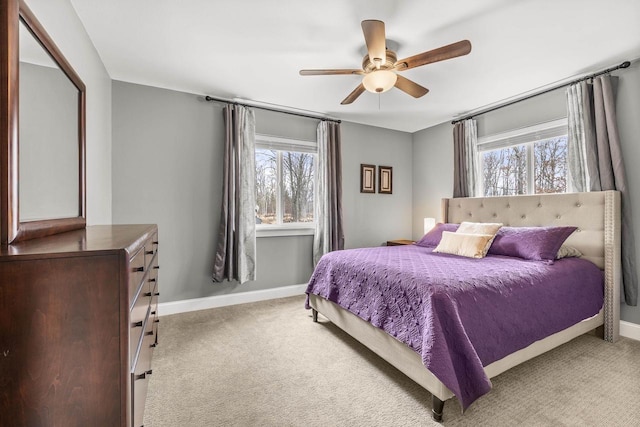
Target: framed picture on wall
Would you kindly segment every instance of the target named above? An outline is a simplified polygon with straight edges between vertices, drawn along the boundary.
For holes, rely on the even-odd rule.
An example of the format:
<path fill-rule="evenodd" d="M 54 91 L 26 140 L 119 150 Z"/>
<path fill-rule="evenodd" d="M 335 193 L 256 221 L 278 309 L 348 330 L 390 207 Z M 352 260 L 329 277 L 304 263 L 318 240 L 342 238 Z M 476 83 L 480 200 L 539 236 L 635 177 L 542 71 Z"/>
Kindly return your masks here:
<path fill-rule="evenodd" d="M 378 166 L 378 193 L 383 194 L 392 194 L 392 167 L 388 166 Z"/>
<path fill-rule="evenodd" d="M 376 169 L 375 165 L 361 164 L 360 167 L 360 193 L 375 193 L 375 177 Z"/>

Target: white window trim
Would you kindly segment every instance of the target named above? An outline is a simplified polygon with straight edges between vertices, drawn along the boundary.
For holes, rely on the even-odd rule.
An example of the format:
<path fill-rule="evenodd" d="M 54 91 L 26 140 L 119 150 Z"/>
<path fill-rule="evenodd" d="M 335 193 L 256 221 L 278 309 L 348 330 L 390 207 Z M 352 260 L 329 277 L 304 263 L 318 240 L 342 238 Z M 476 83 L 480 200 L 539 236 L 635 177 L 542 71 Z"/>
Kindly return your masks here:
<path fill-rule="evenodd" d="M 317 153 L 317 142 L 313 141 L 268 135 L 264 134 L 255 134 L 255 143 L 256 147 L 269 149 L 270 148 L 282 150 L 287 150 L 294 149 L 297 147 L 305 152 L 303 148 L 307 148 L 311 152 Z"/>
<path fill-rule="evenodd" d="M 559 119 L 541 123 L 491 135 L 484 136 L 479 138 L 477 144 L 478 152 L 483 151 L 490 151 L 501 148 L 514 145 L 519 145 L 530 142 L 535 142 L 540 140 L 547 139 L 554 136 L 546 136 L 545 131 L 556 129 L 566 129 L 568 125 L 568 121 L 566 117 Z M 521 142 L 516 141 L 524 136 L 537 133 L 540 134 L 533 139 Z M 493 145 L 499 141 L 506 141 L 503 147 Z M 508 141 L 514 141 L 513 143 L 509 143 Z"/>
<path fill-rule="evenodd" d="M 255 144 L 256 148 L 280 150 L 281 151 L 292 151 L 312 153 L 317 154 L 317 141 L 313 141 L 276 136 L 263 134 L 255 134 Z M 283 224 L 281 216 L 283 210 L 280 206 L 278 220 L 281 224 L 256 224 L 256 238 L 295 236 L 314 235 L 315 231 L 315 220 L 311 223 L 303 223 Z M 281 183 L 279 182 L 277 188 L 277 198 L 282 204 L 281 189 Z M 278 156 L 278 176 L 281 177 L 281 156 Z"/>
<path fill-rule="evenodd" d="M 305 226 L 300 223 L 296 224 L 290 225 L 268 225 L 256 224 L 256 238 L 271 237 L 293 236 L 314 235 L 315 231 L 315 224 L 309 223 L 314 225 L 310 226 Z"/>
<path fill-rule="evenodd" d="M 478 165 L 481 172 L 483 169 L 483 153 L 489 151 L 516 146 L 523 145 L 527 145 L 527 194 L 534 195 L 534 171 L 533 146 L 536 142 L 558 136 L 567 134 L 568 120 L 566 117 L 559 119 L 540 123 L 533 125 L 495 134 L 485 136 L 478 138 L 477 147 Z M 484 194 L 484 177 L 482 173 L 479 173 L 479 187 L 481 191 L 481 195 Z M 567 184 L 567 192 L 571 191 L 570 183 L 568 179 Z M 532 134 L 533 138 L 523 138 Z"/>

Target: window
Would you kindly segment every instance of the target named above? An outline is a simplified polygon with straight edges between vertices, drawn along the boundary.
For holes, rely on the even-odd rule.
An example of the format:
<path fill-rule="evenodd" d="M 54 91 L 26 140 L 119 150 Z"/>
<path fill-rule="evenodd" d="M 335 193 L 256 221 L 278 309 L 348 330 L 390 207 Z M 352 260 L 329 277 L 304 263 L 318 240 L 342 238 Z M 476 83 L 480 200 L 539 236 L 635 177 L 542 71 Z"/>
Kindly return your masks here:
<path fill-rule="evenodd" d="M 316 160 L 317 146 L 316 142 L 293 140 L 284 138 L 262 135 L 256 135 L 256 148 L 255 152 L 256 160 L 256 221 L 258 230 L 265 230 L 277 228 L 305 228 L 310 229 L 314 227 L 314 176 Z"/>
<path fill-rule="evenodd" d="M 496 135 L 480 138 L 478 142 L 478 151 L 482 196 L 495 196 L 525 194 L 558 193 L 568 192 L 567 161 L 567 119 L 562 119 Z"/>

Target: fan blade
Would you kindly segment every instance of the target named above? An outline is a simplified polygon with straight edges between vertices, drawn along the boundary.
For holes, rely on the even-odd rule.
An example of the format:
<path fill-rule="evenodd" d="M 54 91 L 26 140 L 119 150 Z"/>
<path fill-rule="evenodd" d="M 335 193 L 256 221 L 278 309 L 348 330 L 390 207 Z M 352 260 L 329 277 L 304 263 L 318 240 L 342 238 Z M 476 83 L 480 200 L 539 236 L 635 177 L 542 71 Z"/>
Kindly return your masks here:
<path fill-rule="evenodd" d="M 304 76 L 305 75 L 343 75 L 360 74 L 358 75 L 364 74 L 363 70 L 357 69 L 313 69 L 311 70 L 300 70 L 299 74 Z"/>
<path fill-rule="evenodd" d="M 418 98 L 423 96 L 430 91 L 426 88 L 402 76 L 398 75 L 396 80 L 395 87 L 414 97 L 414 98 Z"/>
<path fill-rule="evenodd" d="M 377 20 L 364 20 L 361 24 L 368 51 L 369 58 L 371 62 L 377 65 L 377 67 L 386 63 L 386 44 L 385 27 L 384 22 Z"/>
<path fill-rule="evenodd" d="M 345 105 L 350 104 L 358 98 L 365 90 L 365 88 L 363 84 L 362 83 L 351 92 L 341 103 L 341 105 Z"/>
<path fill-rule="evenodd" d="M 467 40 L 463 40 L 458 42 L 416 55 L 397 61 L 395 67 L 396 70 L 401 71 L 413 68 L 420 66 L 445 60 L 465 55 L 471 52 L 471 43 Z"/>

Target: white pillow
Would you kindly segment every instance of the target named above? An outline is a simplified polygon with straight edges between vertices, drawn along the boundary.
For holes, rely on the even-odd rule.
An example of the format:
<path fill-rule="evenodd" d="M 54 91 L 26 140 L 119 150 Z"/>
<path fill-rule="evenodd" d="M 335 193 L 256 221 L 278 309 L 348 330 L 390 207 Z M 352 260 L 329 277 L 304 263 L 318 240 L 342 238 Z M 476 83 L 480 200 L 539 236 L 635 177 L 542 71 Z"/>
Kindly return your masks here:
<path fill-rule="evenodd" d="M 466 222 L 462 222 L 456 232 L 457 233 L 473 234 L 484 235 L 492 235 L 491 239 L 487 243 L 483 251 L 483 257 L 486 255 L 496 235 L 499 230 L 503 225 L 502 223 L 484 223 Z"/>
<path fill-rule="evenodd" d="M 486 254 L 485 246 L 493 240 L 494 235 L 488 234 L 473 234 L 453 232 L 443 231 L 440 242 L 433 252 L 451 254 L 473 258 L 483 258 Z"/>

